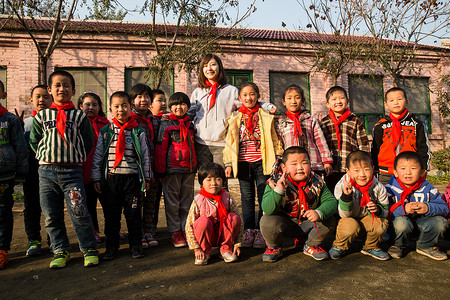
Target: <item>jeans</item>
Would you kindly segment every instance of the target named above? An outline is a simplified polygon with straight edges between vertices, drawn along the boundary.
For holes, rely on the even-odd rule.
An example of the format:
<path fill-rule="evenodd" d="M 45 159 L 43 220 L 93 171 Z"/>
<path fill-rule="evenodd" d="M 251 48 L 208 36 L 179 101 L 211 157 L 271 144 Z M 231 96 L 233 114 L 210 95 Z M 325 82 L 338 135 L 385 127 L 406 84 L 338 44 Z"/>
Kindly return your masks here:
<path fill-rule="evenodd" d="M 86 195 L 83 182 L 81 166 L 76 165 L 72 166 L 46 165 L 39 166 L 40 200 L 42 211 L 45 216 L 45 227 L 50 238 L 51 246 L 51 250 L 55 253 L 59 251 L 68 251 L 70 246 L 66 231 L 64 219 L 64 198 L 76 233 L 81 251 L 86 252 L 90 248 L 96 249 L 97 243 L 95 239 L 94 230 L 91 217 L 86 206 Z"/>
<path fill-rule="evenodd" d="M 269 175 L 264 175 L 263 170 L 262 161 L 258 161 L 256 162 L 239 162 L 238 167 L 238 176 L 241 195 L 242 209 L 244 225 L 244 229 L 259 229 L 259 222 L 262 216 L 262 210 L 261 205 L 262 199 L 266 185 L 266 181 L 269 179 Z M 257 221 L 255 223 L 255 182 L 256 184 L 256 194 L 259 205 L 259 209 Z"/>
<path fill-rule="evenodd" d="M 10 246 L 12 238 L 13 226 L 13 216 L 12 209 L 14 202 L 12 194 L 14 190 L 14 179 L 9 179 L 11 180 L 0 181 L 0 250 L 10 250 Z"/>
<path fill-rule="evenodd" d="M 40 236 L 41 226 L 40 224 L 41 220 L 41 212 L 39 192 L 39 186 L 38 171 L 39 167 L 38 163 L 35 158 L 30 155 L 29 164 L 29 171 L 23 184 L 24 202 L 24 218 L 25 230 L 27 235 L 28 241 L 36 240 L 41 241 L 41 234 Z"/>
<path fill-rule="evenodd" d="M 424 249 L 436 246 L 440 236 L 442 236 L 449 224 L 448 220 L 441 216 L 433 216 L 429 217 L 423 216 L 415 218 L 406 217 L 395 217 L 392 222 L 395 232 L 395 240 L 394 245 L 403 249 L 407 247 L 407 238 L 413 230 L 416 223 L 420 233 L 417 242 L 417 248 Z"/>

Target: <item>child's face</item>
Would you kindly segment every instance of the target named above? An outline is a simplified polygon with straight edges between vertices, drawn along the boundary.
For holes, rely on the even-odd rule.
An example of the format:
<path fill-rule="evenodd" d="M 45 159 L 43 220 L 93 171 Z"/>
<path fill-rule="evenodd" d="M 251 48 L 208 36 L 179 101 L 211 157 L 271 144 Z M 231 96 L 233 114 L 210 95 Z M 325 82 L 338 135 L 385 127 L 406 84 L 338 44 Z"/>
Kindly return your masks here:
<path fill-rule="evenodd" d="M 219 75 L 219 65 L 215 59 L 213 57 L 210 61 L 203 66 L 203 73 L 206 79 L 212 83 L 214 83 L 216 82 Z"/>
<path fill-rule="evenodd" d="M 422 169 L 422 168 L 419 162 L 415 160 L 399 159 L 396 167 L 394 170 L 394 174 L 397 178 L 400 181 L 408 188 L 414 185 L 418 181 L 420 177 L 424 176 L 426 171 Z"/>
<path fill-rule="evenodd" d="M 396 117 L 400 116 L 403 112 L 408 104 L 408 100 L 405 97 L 403 92 L 401 91 L 393 91 L 387 94 L 385 104 L 389 111 Z"/>
<path fill-rule="evenodd" d="M 344 92 L 342 91 L 336 91 L 331 94 L 331 95 L 327 102 L 327 107 L 333 111 L 335 115 L 342 115 L 347 107 L 348 103 L 348 99 L 345 96 Z"/>
<path fill-rule="evenodd" d="M 239 98 L 243 105 L 244 106 L 249 109 L 253 108 L 256 104 L 258 100 L 258 95 L 257 93 L 252 86 L 246 86 L 240 91 L 239 96 Z"/>
<path fill-rule="evenodd" d="M 187 113 L 188 109 L 188 108 L 187 104 L 184 103 L 180 104 L 172 105 L 170 108 L 171 112 L 177 117 L 182 117 Z"/>
<path fill-rule="evenodd" d="M 202 187 L 209 193 L 215 195 L 216 195 L 222 190 L 223 184 L 223 179 L 220 177 L 216 177 L 212 175 L 208 175 L 203 181 L 202 183 Z"/>
<path fill-rule="evenodd" d="M 122 124 L 127 122 L 129 118 L 131 110 L 131 106 L 127 99 L 123 97 L 113 97 L 111 100 L 110 104 L 110 108 L 111 112 L 116 119 Z"/>
<path fill-rule="evenodd" d="M 289 155 L 286 163 L 281 165 L 283 172 L 290 176 L 293 180 L 298 182 L 301 181 L 305 181 L 309 178 L 311 170 L 311 165 L 310 160 L 307 155 L 303 153 L 299 154 L 295 153 Z"/>
<path fill-rule="evenodd" d="M 134 106 L 137 111 L 142 114 L 146 114 L 149 108 L 151 103 L 151 99 L 149 95 L 146 93 L 142 95 L 137 95 L 135 99 L 133 101 Z"/>
<path fill-rule="evenodd" d="M 292 89 L 287 91 L 283 99 L 282 100 L 283 105 L 285 105 L 286 109 L 291 112 L 294 113 L 298 112 L 301 108 L 303 101 L 302 96 L 294 89 Z"/>
<path fill-rule="evenodd" d="M 45 88 L 35 88 L 33 92 L 32 97 L 29 99 L 36 111 L 38 112 L 42 110 L 46 109 L 50 107 L 52 103 L 52 98 L 51 96 Z"/>
<path fill-rule="evenodd" d="M 71 101 L 71 99 L 75 93 L 75 89 L 72 86 L 70 78 L 62 75 L 56 75 L 52 77 L 52 83 L 50 87 L 48 87 L 48 92 L 53 96 L 53 100 L 56 104 L 61 105 Z"/>
<path fill-rule="evenodd" d="M 99 104 L 97 100 L 91 97 L 88 96 L 83 99 L 83 102 L 80 108 L 88 117 L 92 119 L 93 118 L 97 117 L 97 116 L 99 112 L 100 108 Z"/>
<path fill-rule="evenodd" d="M 348 176 L 355 181 L 358 185 L 362 187 L 365 186 L 372 180 L 373 176 L 373 167 L 370 163 L 363 161 L 355 161 L 357 162 L 350 163 L 350 168 L 346 169 Z"/>
<path fill-rule="evenodd" d="M 156 96 L 155 94 L 153 101 L 150 105 L 150 108 L 153 114 L 155 114 L 164 113 L 166 110 L 166 99 L 164 94 L 157 94 Z"/>

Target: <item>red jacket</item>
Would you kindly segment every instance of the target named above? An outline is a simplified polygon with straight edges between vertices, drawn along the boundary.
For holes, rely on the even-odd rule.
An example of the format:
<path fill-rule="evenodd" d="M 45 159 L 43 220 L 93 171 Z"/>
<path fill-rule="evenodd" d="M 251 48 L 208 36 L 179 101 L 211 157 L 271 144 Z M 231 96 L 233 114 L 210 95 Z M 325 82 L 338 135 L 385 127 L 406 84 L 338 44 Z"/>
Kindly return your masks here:
<path fill-rule="evenodd" d="M 98 133 L 100 129 L 109 124 L 110 124 L 109 120 L 105 117 L 98 116 L 94 124 L 91 119 L 90 119 L 94 134 L 94 141 L 93 146 L 87 157 L 86 161 L 82 164 L 83 172 L 83 182 L 86 184 L 90 183 L 91 179 L 91 174 L 93 159 L 98 138 Z"/>

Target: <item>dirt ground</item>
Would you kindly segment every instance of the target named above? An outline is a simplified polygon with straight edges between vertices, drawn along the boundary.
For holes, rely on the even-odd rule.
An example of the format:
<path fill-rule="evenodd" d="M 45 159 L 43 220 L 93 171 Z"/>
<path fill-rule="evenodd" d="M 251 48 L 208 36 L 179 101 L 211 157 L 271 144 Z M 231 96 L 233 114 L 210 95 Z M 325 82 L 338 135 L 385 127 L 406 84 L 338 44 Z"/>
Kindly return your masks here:
<path fill-rule="evenodd" d="M 228 298 L 257 299 L 361 299 L 395 297 L 399 299 L 448 299 L 450 287 L 450 260 L 438 262 L 418 254 L 414 250 L 414 240 L 410 245 L 410 251 L 406 257 L 399 260 L 379 261 L 360 253 L 361 243 L 357 242 L 353 244 L 350 254 L 337 261 L 330 260 L 318 262 L 294 249 L 292 241 L 286 238 L 284 256 L 277 263 L 262 263 L 261 256 L 264 250 L 244 249 L 237 263 L 227 264 L 214 254 L 207 266 L 195 266 L 193 252 L 186 248 L 176 249 L 171 245 L 169 235 L 165 227 L 165 219 L 162 208 L 157 236 L 160 245 L 146 250 L 144 259 L 132 259 L 129 254 L 127 242 L 123 241 L 119 256 L 114 261 L 104 262 L 93 268 L 85 268 L 73 228 L 67 215 L 66 221 L 69 237 L 72 243 L 71 252 L 71 259 L 66 268 L 58 270 L 50 270 L 48 266 L 52 256 L 45 246 L 43 254 L 36 258 L 25 257 L 26 239 L 23 221 L 22 204 L 16 204 L 15 209 L 15 225 L 12 245 L 10 253 L 11 260 L 5 269 L 0 271 L 0 291 L 1 299 L 103 299 L 107 297 L 111 299 L 135 299 L 146 298 L 169 299 L 174 298 L 201 299 L 208 298 L 224 299 Z M 230 189 L 235 198 L 239 198 L 238 185 L 231 183 Z M 440 243 L 441 249 L 450 250 L 450 242 L 445 240 Z M 103 243 L 98 246 L 101 253 L 105 251 Z M 98 214 L 103 225 L 102 212 L 99 208 Z M 330 246 L 329 240 L 324 247 L 328 250 Z"/>

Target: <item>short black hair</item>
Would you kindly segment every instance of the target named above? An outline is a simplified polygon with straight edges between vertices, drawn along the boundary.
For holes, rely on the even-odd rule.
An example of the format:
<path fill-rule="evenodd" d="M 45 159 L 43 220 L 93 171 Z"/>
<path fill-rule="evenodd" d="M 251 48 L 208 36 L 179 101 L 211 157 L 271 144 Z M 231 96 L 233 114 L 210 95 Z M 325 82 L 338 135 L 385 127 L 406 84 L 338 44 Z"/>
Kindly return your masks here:
<path fill-rule="evenodd" d="M 224 183 L 225 183 L 226 179 L 225 172 L 224 168 L 220 165 L 216 163 L 212 162 L 209 162 L 204 164 L 199 168 L 198 173 L 198 180 L 201 187 L 203 185 L 202 184 L 205 178 L 206 178 L 210 175 L 214 177 L 218 177 L 222 178 Z"/>
<path fill-rule="evenodd" d="M 365 162 L 371 166 L 373 167 L 373 163 L 371 157 L 367 152 L 359 150 L 357 150 L 352 152 L 347 156 L 346 161 L 346 165 L 347 169 L 350 169 L 350 165 L 353 164 L 354 164 L 357 162 Z"/>
<path fill-rule="evenodd" d="M 163 91 L 159 89 L 154 89 L 153 91 L 152 89 L 153 96 L 160 95 L 165 95 L 164 91 Z"/>
<path fill-rule="evenodd" d="M 188 107 L 189 108 L 191 104 L 190 101 L 189 97 L 184 93 L 180 92 L 177 92 L 170 96 L 170 97 L 168 101 L 168 106 L 169 110 L 173 105 L 183 104 L 183 103 L 187 105 Z"/>
<path fill-rule="evenodd" d="M 0 88 L 1 92 L 4 92 L 5 91 L 5 87 L 3 82 L 0 80 Z"/>
<path fill-rule="evenodd" d="M 73 76 L 68 72 L 64 70 L 55 70 L 54 72 L 50 74 L 48 81 L 48 86 L 51 87 L 53 79 L 53 77 L 58 75 L 62 76 L 67 77 L 69 78 L 72 86 L 72 90 L 76 89 L 75 88 L 75 81 Z"/>
<path fill-rule="evenodd" d="M 289 155 L 294 154 L 306 154 L 309 160 L 310 158 L 308 151 L 303 147 L 297 146 L 291 146 L 284 151 L 282 159 L 282 163 L 284 164 L 287 162 L 288 158 Z"/>
<path fill-rule="evenodd" d="M 411 151 L 404 151 L 406 152 L 402 152 L 397 155 L 394 161 L 394 169 L 398 168 L 397 167 L 398 161 L 402 159 L 407 160 L 411 160 L 416 162 L 420 164 L 422 170 L 426 170 L 426 167 L 424 162 L 422 158 L 417 152 Z"/>
<path fill-rule="evenodd" d="M 133 102 L 138 95 L 142 95 L 147 94 L 150 98 L 150 104 L 153 100 L 153 97 L 154 95 L 151 89 L 148 85 L 140 83 L 135 85 L 130 89 L 129 94 Z"/>
<path fill-rule="evenodd" d="M 333 86 L 327 91 L 326 95 L 326 99 L 327 103 L 334 92 L 340 91 L 344 93 L 346 99 L 348 100 L 348 96 L 346 91 L 343 87 L 339 86 Z"/>
<path fill-rule="evenodd" d="M 387 99 L 387 95 L 392 92 L 399 91 L 403 92 L 405 99 L 407 99 L 407 95 L 405 90 L 399 87 L 394 87 L 390 89 L 385 93 L 385 103 Z"/>
<path fill-rule="evenodd" d="M 245 87 L 250 86 L 254 89 L 256 93 L 258 98 L 260 98 L 260 92 L 258 87 L 255 83 L 251 82 L 244 82 L 244 83 L 240 85 L 238 93 L 240 95 L 241 92 Z"/>
<path fill-rule="evenodd" d="M 109 102 L 111 105 L 112 100 L 114 97 L 123 98 L 127 99 L 128 103 L 131 105 L 132 100 L 131 99 L 130 95 L 127 93 L 123 91 L 117 91 L 113 93 L 110 97 L 110 102 Z"/>
<path fill-rule="evenodd" d="M 37 85 L 31 89 L 30 97 L 33 97 L 33 94 L 35 90 L 39 88 L 43 89 L 47 91 L 48 87 L 47 85 Z"/>
<path fill-rule="evenodd" d="M 77 106 L 80 110 L 85 98 L 90 97 L 94 99 L 98 102 L 99 108 L 98 116 L 105 117 L 105 114 L 103 110 L 103 106 L 102 101 L 99 95 L 94 92 L 85 92 L 79 97 L 77 105 Z"/>

